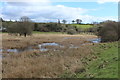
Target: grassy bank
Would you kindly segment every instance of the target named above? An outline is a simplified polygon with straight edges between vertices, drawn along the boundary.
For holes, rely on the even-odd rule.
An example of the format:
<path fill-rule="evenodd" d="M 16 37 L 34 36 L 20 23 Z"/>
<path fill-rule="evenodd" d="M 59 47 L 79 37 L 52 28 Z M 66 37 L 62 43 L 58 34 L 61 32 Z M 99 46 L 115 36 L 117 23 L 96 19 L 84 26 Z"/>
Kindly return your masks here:
<path fill-rule="evenodd" d="M 82 70 L 78 70 L 75 74 L 71 75 L 72 74 L 65 74 L 61 76 L 63 77 L 67 77 L 82 78 L 118 78 L 118 42 L 114 42 L 110 43 L 103 43 L 95 45 L 92 47 L 94 51 L 92 55 L 91 53 L 91 55 L 81 59 L 81 61 L 85 63 L 84 66 L 85 64 L 85 68 Z"/>

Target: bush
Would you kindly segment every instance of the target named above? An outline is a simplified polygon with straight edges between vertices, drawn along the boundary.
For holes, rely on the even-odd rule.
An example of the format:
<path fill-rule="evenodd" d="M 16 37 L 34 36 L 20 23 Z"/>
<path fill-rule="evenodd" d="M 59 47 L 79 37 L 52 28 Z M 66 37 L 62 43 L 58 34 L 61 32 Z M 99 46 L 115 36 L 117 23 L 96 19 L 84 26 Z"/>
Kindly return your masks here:
<path fill-rule="evenodd" d="M 101 38 L 102 43 L 103 42 L 116 41 L 119 39 L 118 33 L 119 35 L 118 31 L 119 33 L 118 28 L 118 23 L 116 22 L 111 21 L 107 21 L 105 22 L 104 22 L 99 25 L 98 32 L 98 36 L 102 37 Z"/>
<path fill-rule="evenodd" d="M 77 33 L 76 30 L 72 29 L 68 29 L 70 30 L 67 30 L 67 34 L 68 34 L 72 35 Z"/>
<path fill-rule="evenodd" d="M 24 35 L 26 37 L 28 35 L 32 35 L 32 32 L 34 28 L 33 29 L 33 24 L 28 17 L 21 17 L 20 21 L 21 20 L 20 22 L 15 22 L 9 23 L 9 26 L 8 24 L 7 29 L 8 33 L 17 34 L 21 35 L 19 36 Z M 28 20 L 27 21 L 27 19 L 28 19 Z"/>
<path fill-rule="evenodd" d="M 17 23 L 11 23 L 8 28 L 8 30 L 7 28 L 8 33 L 18 33 L 19 29 L 18 28 Z"/>
<path fill-rule="evenodd" d="M 36 25 L 34 25 L 34 29 L 35 31 L 46 32 L 58 32 L 62 31 L 62 27 L 61 24 L 55 23 L 36 23 Z"/>
<path fill-rule="evenodd" d="M 104 33 L 106 34 L 101 36 L 101 40 L 102 42 L 106 42 L 117 41 L 118 40 L 118 36 L 116 32 L 114 31 L 108 31 Z"/>

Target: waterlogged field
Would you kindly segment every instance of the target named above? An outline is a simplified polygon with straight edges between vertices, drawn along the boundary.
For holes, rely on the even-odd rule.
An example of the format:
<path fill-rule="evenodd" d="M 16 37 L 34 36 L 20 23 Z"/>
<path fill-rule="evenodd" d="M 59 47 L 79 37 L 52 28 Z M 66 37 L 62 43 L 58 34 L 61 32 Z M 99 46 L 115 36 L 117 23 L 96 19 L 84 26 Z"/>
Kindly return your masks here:
<path fill-rule="evenodd" d="M 0 50 L 3 54 L 2 59 L 2 64 L 3 68 L 2 73 L 3 78 L 55 78 L 62 77 L 67 78 L 65 77 L 84 78 L 98 77 L 103 78 L 112 78 L 110 77 L 116 78 L 117 76 L 117 69 L 118 71 L 117 64 L 118 60 L 117 51 L 117 42 L 111 43 L 96 43 L 95 40 L 94 40 L 95 44 L 94 42 L 93 44 L 91 40 L 96 39 L 97 39 L 97 36 L 84 34 L 85 35 L 74 35 L 60 34 L 62 33 L 56 34 L 42 34 L 35 33 L 31 36 L 26 37 L 11 36 L 6 33 L 2 34 L 0 34 L 0 35 L 4 36 L 2 38 L 2 44 L 3 46 L 1 50 Z"/>

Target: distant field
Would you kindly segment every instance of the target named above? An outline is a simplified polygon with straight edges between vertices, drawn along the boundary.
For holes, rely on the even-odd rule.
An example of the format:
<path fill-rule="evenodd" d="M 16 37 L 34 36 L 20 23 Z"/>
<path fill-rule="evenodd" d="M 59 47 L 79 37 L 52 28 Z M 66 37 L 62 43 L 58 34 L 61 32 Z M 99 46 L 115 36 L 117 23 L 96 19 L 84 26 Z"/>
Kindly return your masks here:
<path fill-rule="evenodd" d="M 78 27 L 76 28 L 83 28 L 84 29 L 93 27 L 93 25 L 89 25 L 79 24 L 70 24 L 76 26 Z"/>

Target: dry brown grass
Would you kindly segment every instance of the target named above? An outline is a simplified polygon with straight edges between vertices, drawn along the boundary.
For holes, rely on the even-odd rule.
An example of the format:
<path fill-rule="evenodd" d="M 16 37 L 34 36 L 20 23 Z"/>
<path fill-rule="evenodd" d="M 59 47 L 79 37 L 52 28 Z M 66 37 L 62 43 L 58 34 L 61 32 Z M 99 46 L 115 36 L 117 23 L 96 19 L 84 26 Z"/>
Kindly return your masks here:
<path fill-rule="evenodd" d="M 66 45 L 66 47 L 63 48 L 57 51 L 50 50 L 45 52 L 41 52 L 36 50 L 37 51 L 24 52 L 17 54 L 13 53 L 7 54 L 9 53 L 3 53 L 4 58 L 3 59 L 3 75 L 2 73 L 3 78 L 56 78 L 60 75 L 64 73 L 66 71 L 72 72 L 73 73 L 77 70 L 83 68 L 84 66 L 80 59 L 92 53 L 92 49 L 88 46 L 84 45 L 82 46 L 78 45 L 86 42 L 85 38 L 92 38 L 97 36 L 94 36 L 86 35 L 86 37 L 82 35 L 63 35 L 59 34 L 55 35 L 56 34 L 50 35 L 52 34 L 48 35 L 41 34 L 39 35 L 34 35 L 30 37 L 24 38 L 25 37 L 20 37 L 10 36 L 6 34 L 2 34 L 4 35 L 3 40 L 3 48 L 18 48 L 25 47 L 31 45 L 47 42 L 55 42 L 59 43 L 63 45 Z M 81 47 L 78 48 L 71 48 L 67 47 L 68 44 L 69 47 L 69 44 L 73 44 Z M 66 37 L 72 37 L 76 38 L 80 37 L 80 39 L 63 39 Z M 53 47 L 56 48 L 58 47 Z M 48 47 L 50 47 L 49 45 Z"/>
<path fill-rule="evenodd" d="M 79 45 L 86 42 L 86 39 L 94 38 L 97 36 L 91 35 L 74 35 L 60 34 L 34 34 L 33 36 L 23 37 L 15 36 L 11 36 L 7 34 L 2 34 L 3 38 L 2 37 L 3 48 L 8 49 L 14 48 L 12 49 L 17 48 L 24 48 L 31 45 L 34 45 L 42 43 L 51 42 L 56 42 L 66 46 L 70 44 L 77 45 Z M 69 39 L 64 39 L 66 38 L 71 38 Z"/>

